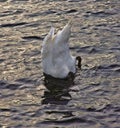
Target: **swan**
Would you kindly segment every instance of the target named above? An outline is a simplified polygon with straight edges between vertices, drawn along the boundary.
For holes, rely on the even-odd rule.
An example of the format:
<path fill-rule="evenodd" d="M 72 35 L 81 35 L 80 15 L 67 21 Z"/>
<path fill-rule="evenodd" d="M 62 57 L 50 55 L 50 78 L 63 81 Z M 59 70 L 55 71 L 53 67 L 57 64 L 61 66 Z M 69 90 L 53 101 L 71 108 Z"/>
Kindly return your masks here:
<path fill-rule="evenodd" d="M 71 20 L 67 25 L 65 25 L 63 29 L 57 32 L 57 34 L 54 34 L 54 28 L 52 27 L 47 35 L 44 39 L 42 45 L 41 53 L 42 63 L 43 72 L 48 75 L 49 75 L 55 78 L 65 78 L 67 77 L 69 73 L 71 73 L 75 74 L 76 70 L 76 62 L 78 59 L 78 66 L 80 69 L 81 65 L 81 57 L 75 57 L 71 55 L 69 48 L 69 40 L 71 32 L 72 22 Z"/>

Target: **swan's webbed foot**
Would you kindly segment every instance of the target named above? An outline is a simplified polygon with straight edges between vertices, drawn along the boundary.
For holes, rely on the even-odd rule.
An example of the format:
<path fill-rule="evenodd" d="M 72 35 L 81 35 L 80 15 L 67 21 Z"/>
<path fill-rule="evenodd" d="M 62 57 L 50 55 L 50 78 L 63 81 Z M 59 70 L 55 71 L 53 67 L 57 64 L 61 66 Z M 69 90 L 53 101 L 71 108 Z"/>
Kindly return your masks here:
<path fill-rule="evenodd" d="M 78 62 L 77 64 L 79 69 L 81 69 L 81 64 L 82 58 L 79 56 L 77 56 L 76 59 Z"/>

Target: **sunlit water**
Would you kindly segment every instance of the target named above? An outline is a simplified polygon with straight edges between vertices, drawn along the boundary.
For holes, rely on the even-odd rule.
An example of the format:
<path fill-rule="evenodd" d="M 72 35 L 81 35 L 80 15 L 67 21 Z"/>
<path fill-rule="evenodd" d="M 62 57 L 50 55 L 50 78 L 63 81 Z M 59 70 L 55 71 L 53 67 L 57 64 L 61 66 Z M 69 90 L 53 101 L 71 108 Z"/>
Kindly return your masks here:
<path fill-rule="evenodd" d="M 88 128 L 120 128 L 120 26 L 119 22 L 120 20 L 120 0 L 0 0 L 0 128 L 38 128 L 42 127 L 47 128 Z M 72 54 L 76 56 L 79 55 L 82 57 L 82 71 L 78 70 L 74 82 L 71 86 L 66 86 L 64 87 L 62 82 L 60 83 L 63 88 L 55 88 L 50 85 L 50 92 L 47 91 L 41 67 L 41 53 L 40 53 L 42 41 L 52 25 L 56 27 L 58 31 L 66 24 L 71 17 L 74 17 L 71 37 L 70 42 L 70 47 Z"/>

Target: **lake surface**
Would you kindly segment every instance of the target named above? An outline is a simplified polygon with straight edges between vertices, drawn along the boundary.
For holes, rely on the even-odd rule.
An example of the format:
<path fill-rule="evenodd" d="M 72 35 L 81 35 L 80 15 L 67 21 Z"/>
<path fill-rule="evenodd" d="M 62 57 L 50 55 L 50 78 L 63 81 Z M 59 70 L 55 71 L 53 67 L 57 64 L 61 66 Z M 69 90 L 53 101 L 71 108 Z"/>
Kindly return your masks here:
<path fill-rule="evenodd" d="M 3 128 L 72 128 L 120 128 L 120 22 L 120 0 L 0 0 L 0 127 Z M 56 31 L 61 29 L 72 17 L 73 19 L 73 23 L 72 32 L 70 40 L 70 45 L 71 53 L 76 56 L 80 55 L 82 58 L 82 71 L 78 70 L 73 85 L 56 91 L 53 87 L 52 91 L 48 92 L 44 83 L 44 78 L 41 67 L 41 53 L 40 53 L 42 41 L 50 29 L 51 25 L 56 26 Z M 63 86 L 61 82 L 61 86 Z"/>

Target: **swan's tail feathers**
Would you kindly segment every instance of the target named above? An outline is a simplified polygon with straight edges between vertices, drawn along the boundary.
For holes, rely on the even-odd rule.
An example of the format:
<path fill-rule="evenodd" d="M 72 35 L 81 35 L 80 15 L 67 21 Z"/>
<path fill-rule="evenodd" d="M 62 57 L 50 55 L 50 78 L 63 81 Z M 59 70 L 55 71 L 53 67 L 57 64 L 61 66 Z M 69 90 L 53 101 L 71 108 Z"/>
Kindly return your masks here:
<path fill-rule="evenodd" d="M 65 43 L 69 42 L 68 41 L 71 33 L 72 21 L 71 19 L 68 23 L 68 25 L 67 23 L 64 27 L 59 33 L 61 40 L 61 42 Z"/>
<path fill-rule="evenodd" d="M 48 43 L 51 42 L 52 39 L 54 35 L 54 27 L 51 27 L 50 31 L 49 32 L 46 36 L 43 41 L 44 43 Z"/>
<path fill-rule="evenodd" d="M 70 31 L 73 23 L 73 19 L 72 17 L 64 27 L 63 30 L 67 30 L 66 29 Z"/>
<path fill-rule="evenodd" d="M 54 27 L 51 27 L 51 28 L 48 35 L 52 37 L 54 36 Z"/>

